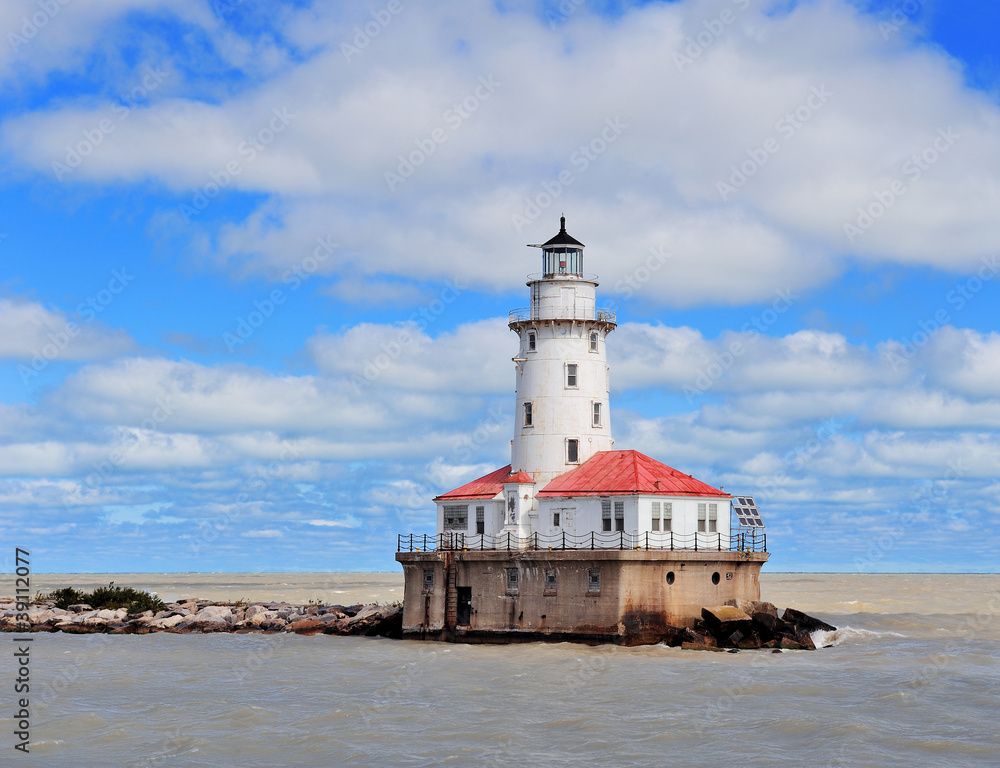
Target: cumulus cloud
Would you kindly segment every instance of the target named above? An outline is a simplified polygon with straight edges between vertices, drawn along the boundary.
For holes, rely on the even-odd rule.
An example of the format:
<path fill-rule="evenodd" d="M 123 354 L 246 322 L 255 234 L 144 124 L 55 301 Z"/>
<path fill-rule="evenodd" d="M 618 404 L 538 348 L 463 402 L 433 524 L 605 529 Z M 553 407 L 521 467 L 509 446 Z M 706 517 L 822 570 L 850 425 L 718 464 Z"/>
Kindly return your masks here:
<path fill-rule="evenodd" d="M 63 312 L 47 308 L 36 302 L 2 298 L 0 302 L 0 359 L 4 358 L 25 361 L 35 370 L 57 359 L 77 361 L 105 359 L 127 353 L 136 347 L 135 343 L 126 332 L 108 327 L 96 321 L 89 322 L 86 316 L 68 316 Z"/>
<path fill-rule="evenodd" d="M 565 209 L 582 224 L 596 264 L 614 286 L 642 267 L 652 247 L 673 254 L 669 269 L 655 270 L 647 284 L 650 300 L 679 306 L 705 302 L 747 303 L 818 284 L 843 269 L 839 254 L 855 252 L 867 259 L 957 269 L 972 265 L 997 242 L 997 191 L 991 180 L 1000 170 L 1000 109 L 964 85 L 954 63 L 939 49 L 914 43 L 905 30 L 886 41 L 873 18 L 846 2 L 803 3 L 774 14 L 767 3 L 752 3 L 690 64 L 678 58 L 719 9 L 711 2 L 647 4 L 612 22 L 580 10 L 555 29 L 531 13 L 485 3 L 408 6 L 354 59 L 340 48 L 367 17 L 362 9 L 316 6 L 283 15 L 279 22 L 288 42 L 312 54 L 253 81 L 252 86 L 211 102 L 178 92 L 143 106 L 76 171 L 72 179 L 104 183 L 155 178 L 189 199 L 234 161 L 239 167 L 225 187 L 272 196 L 243 221 L 222 228 L 218 250 L 205 255 L 223 265 L 273 274 L 301 259 L 317 236 L 333 234 L 344 247 L 322 270 L 355 280 L 381 274 L 426 280 L 457 279 L 488 287 L 516 287 L 518 270 L 495 270 L 495 263 L 532 258 L 510 248 L 549 237 L 557 211 Z M 11 116 L 2 125 L 3 142 L 15 163 L 48 173 L 52 160 L 108 110 L 108 106 L 65 103 Z M 266 129 L 275 111 L 286 109 L 295 117 L 250 159 L 240 143 Z M 413 172 L 394 185 L 385 175 L 405 168 L 414 152 Z M 858 221 L 879 199 L 884 210 Z M 459 40 L 464 66 L 453 66 Z M 549 121 L 558 104 L 558 131 Z M 849 238 L 845 223 L 862 230 Z"/>

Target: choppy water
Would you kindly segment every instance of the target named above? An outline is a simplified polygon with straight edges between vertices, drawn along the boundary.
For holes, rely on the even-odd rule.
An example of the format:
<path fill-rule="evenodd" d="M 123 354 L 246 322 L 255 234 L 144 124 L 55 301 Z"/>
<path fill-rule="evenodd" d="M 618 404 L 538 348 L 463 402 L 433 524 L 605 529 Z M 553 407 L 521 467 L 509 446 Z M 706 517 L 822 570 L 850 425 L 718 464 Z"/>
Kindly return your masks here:
<path fill-rule="evenodd" d="M 1000 766 L 1000 576 L 865 576 L 768 574 L 762 580 L 763 598 L 814 613 L 841 628 L 820 640 L 834 646 L 814 652 L 721 654 L 652 647 L 630 649 L 571 645 L 468 646 L 328 636 L 246 635 L 34 636 L 32 754 L 26 758 L 13 751 L 9 726 L 3 729 L 0 765 L 101 767 L 138 766 L 686 766 L 935 767 Z M 147 575 L 115 576 L 116 583 L 155 588 L 167 599 L 186 595 L 350 602 L 399 599 L 402 578 L 396 574 Z M 5 717 L 14 700 L 10 683 L 2 681 L 0 701 Z M 12 680 L 11 662 L 5 652 L 2 673 Z M 52 576 L 53 586 L 85 583 Z M 88 576 L 94 585 L 111 579 Z"/>

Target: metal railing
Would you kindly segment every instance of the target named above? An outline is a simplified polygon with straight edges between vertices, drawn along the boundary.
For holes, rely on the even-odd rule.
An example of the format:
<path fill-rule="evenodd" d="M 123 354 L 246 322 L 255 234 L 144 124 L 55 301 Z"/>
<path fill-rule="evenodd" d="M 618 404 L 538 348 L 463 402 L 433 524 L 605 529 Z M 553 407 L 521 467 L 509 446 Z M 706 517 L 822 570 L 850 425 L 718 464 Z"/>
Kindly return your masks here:
<path fill-rule="evenodd" d="M 546 535 L 535 533 L 527 537 L 519 537 L 507 532 L 496 536 L 455 532 L 432 534 L 398 534 L 397 552 L 473 550 L 575 550 L 596 549 L 694 551 L 766 552 L 766 533 L 757 528 L 729 534 L 701 532 L 681 535 L 673 532 L 659 532 L 627 533 L 623 531 L 613 532 L 595 532 L 579 535 L 565 533 Z"/>
<path fill-rule="evenodd" d="M 511 310 L 509 316 L 509 323 L 542 320 L 580 320 L 616 323 L 616 312 L 612 310 L 603 308 L 597 308 L 593 310 L 588 310 L 569 308 L 547 308 L 539 310 L 528 307 Z"/>

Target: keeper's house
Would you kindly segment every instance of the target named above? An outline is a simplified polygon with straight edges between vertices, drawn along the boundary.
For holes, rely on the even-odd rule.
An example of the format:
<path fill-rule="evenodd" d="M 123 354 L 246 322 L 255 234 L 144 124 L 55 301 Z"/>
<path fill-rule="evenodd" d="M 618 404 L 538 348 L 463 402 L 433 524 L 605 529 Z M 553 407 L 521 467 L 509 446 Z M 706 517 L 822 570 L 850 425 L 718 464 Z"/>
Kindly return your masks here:
<path fill-rule="evenodd" d="M 405 572 L 404 634 L 415 637 L 468 641 L 505 642 L 530 639 L 563 639 L 639 643 L 655 639 L 665 627 L 692 626 L 705 606 L 717 606 L 732 598 L 759 600 L 759 570 L 768 557 L 762 522 L 751 497 L 735 497 L 638 452 L 614 449 L 609 410 L 610 374 L 605 347 L 616 324 L 616 313 L 596 308 L 596 277 L 583 272 L 583 244 L 566 233 L 564 218 L 559 233 L 542 246 L 543 273 L 528 278 L 532 306 L 510 312 L 510 329 L 517 333 L 515 429 L 510 464 L 437 498 L 437 535 L 400 535 L 397 557 Z M 738 526 L 730 524 L 734 509 Z"/>

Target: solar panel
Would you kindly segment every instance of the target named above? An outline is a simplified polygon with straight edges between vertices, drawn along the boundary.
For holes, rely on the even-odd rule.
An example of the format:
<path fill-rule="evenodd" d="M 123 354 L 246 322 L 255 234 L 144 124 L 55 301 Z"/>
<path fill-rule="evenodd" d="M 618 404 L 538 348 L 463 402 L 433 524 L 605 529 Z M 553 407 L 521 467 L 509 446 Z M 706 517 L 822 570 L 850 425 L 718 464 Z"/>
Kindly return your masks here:
<path fill-rule="evenodd" d="M 735 497 L 732 502 L 734 512 L 740 525 L 744 527 L 759 528 L 765 528 L 762 518 L 753 498 L 751 497 Z"/>

